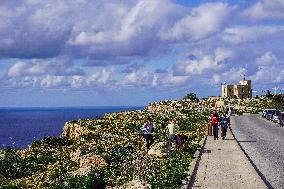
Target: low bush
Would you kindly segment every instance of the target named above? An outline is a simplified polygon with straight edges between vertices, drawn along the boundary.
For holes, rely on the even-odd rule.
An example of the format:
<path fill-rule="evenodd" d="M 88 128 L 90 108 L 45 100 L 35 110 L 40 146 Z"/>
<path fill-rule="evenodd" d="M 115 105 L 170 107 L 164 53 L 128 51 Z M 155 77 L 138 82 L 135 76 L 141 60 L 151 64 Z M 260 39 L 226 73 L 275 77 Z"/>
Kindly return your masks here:
<path fill-rule="evenodd" d="M 47 164 L 54 163 L 58 160 L 57 159 L 51 152 L 47 151 L 46 152 L 45 150 L 40 153 L 31 155 L 24 159 L 25 163 L 25 164 L 30 165 L 28 164 L 32 165 L 36 165 L 41 164 L 45 165 Z"/>
<path fill-rule="evenodd" d="M 33 154 L 29 156 L 25 157 L 21 157 L 17 152 L 17 150 L 13 149 L 7 149 L 4 151 L 4 155 L 0 160 L 0 173 L 3 177 L 7 178 L 14 179 L 25 177 L 26 177 L 36 172 L 45 170 L 44 169 L 44 165 L 55 163 L 57 160 L 56 158 L 51 152 L 42 150 L 42 152 Z"/>
<path fill-rule="evenodd" d="M 113 165 L 115 165 L 120 162 L 123 161 L 124 158 L 134 152 L 134 148 L 131 146 L 127 144 L 117 144 L 119 145 L 115 145 L 111 150 L 108 156 L 107 160 L 108 164 Z"/>
<path fill-rule="evenodd" d="M 189 167 L 192 160 L 192 155 L 191 155 L 184 151 L 177 151 L 171 153 L 159 162 L 155 168 L 155 171 L 151 173 L 146 175 L 146 179 L 148 183 L 152 186 L 153 189 L 157 189 L 161 188 L 166 189 L 171 189 L 180 188 L 181 183 L 182 185 L 182 180 L 187 176 L 186 172 Z"/>
<path fill-rule="evenodd" d="M 4 151 L 4 155 L 0 160 L 0 173 L 3 177 L 13 179 L 21 178 L 29 174 L 33 170 L 33 166 L 29 164 L 26 164 L 25 159 L 18 155 L 16 149 L 9 148 Z"/>
<path fill-rule="evenodd" d="M 69 146 L 73 144 L 73 141 L 70 140 L 66 138 L 55 137 L 51 136 L 47 136 L 42 139 L 43 140 L 38 140 L 34 141 L 31 145 L 32 148 L 38 148 L 44 146 L 56 147 Z"/>
<path fill-rule="evenodd" d="M 105 184 L 100 174 L 96 174 L 95 172 L 92 172 L 85 176 L 73 176 L 69 178 L 67 178 L 64 181 L 60 180 L 57 182 L 56 182 L 51 186 L 48 188 L 55 189 L 96 189 L 101 189 L 105 188 Z"/>
<path fill-rule="evenodd" d="M 23 186 L 16 184 L 17 185 L 11 184 L 0 183 L 0 189 L 18 189 L 25 188 Z"/>

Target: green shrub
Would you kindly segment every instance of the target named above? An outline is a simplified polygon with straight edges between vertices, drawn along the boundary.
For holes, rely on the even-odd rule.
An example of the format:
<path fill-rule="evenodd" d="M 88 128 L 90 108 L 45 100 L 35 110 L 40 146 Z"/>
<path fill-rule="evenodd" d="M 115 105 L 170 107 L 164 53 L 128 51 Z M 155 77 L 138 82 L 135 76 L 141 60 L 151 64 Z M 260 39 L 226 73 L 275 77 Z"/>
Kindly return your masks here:
<path fill-rule="evenodd" d="M 186 172 L 189 167 L 192 160 L 192 155 L 191 155 L 184 151 L 177 151 L 171 153 L 165 158 L 161 160 L 157 167 L 155 167 L 155 172 L 150 174 L 146 174 L 146 179 L 149 184 L 151 184 L 152 188 L 160 188 L 167 189 L 167 188 L 171 189 L 180 188 L 181 183 L 182 185 L 182 180 L 187 176 Z"/>
<path fill-rule="evenodd" d="M 96 189 L 105 188 L 105 184 L 101 175 L 93 172 L 92 172 L 85 176 L 73 176 L 63 181 L 61 181 L 61 180 L 53 184 L 50 188 L 53 189 L 92 189 Z"/>
<path fill-rule="evenodd" d="M 42 151 L 41 153 L 35 154 L 32 155 L 24 159 L 25 163 L 25 164 L 30 165 L 28 164 L 34 165 L 38 164 L 42 164 L 47 165 L 45 164 L 55 163 L 57 160 L 53 155 L 51 152 L 47 151 Z"/>
<path fill-rule="evenodd" d="M 21 178 L 25 176 L 31 172 L 32 166 L 25 164 L 25 160 L 17 154 L 17 150 L 15 149 L 9 148 L 4 151 L 4 158 L 3 156 L 0 160 L 0 173 L 3 177 L 12 179 Z"/>
<path fill-rule="evenodd" d="M 113 165 L 119 162 L 120 162 L 127 156 L 134 152 L 134 148 L 133 147 L 129 145 L 124 143 L 125 144 L 119 144 L 114 146 L 111 150 L 107 159 L 107 161 L 109 164 L 113 164 Z"/>
<path fill-rule="evenodd" d="M 51 163 L 55 163 L 57 160 L 50 151 L 42 151 L 41 153 L 35 154 L 32 155 L 25 158 L 22 157 L 17 154 L 17 150 L 15 149 L 9 148 L 4 151 L 4 155 L 0 160 L 0 173 L 3 177 L 11 179 L 15 179 L 25 177 L 30 175 L 38 171 L 42 171 L 43 166 L 42 165 L 50 164 Z"/>
<path fill-rule="evenodd" d="M 19 189 L 24 188 L 24 187 L 20 185 L 8 184 L 0 183 L 0 189 Z"/>
<path fill-rule="evenodd" d="M 99 140 L 101 137 L 101 135 L 97 133 L 90 133 L 92 132 L 82 135 L 82 138 L 87 141 L 95 140 Z"/>
<path fill-rule="evenodd" d="M 272 102 L 274 106 L 276 109 L 280 109 L 284 108 L 284 95 L 279 95 L 281 94 L 277 95 L 274 95 L 272 98 Z"/>
<path fill-rule="evenodd" d="M 133 178 L 133 173 L 136 171 L 132 161 L 134 159 L 136 159 L 136 152 L 132 145 L 125 143 L 121 144 L 118 144 L 113 147 L 112 148 L 109 152 L 108 156 L 106 157 L 106 161 L 108 164 L 108 166 L 101 169 L 100 170 L 100 171 L 104 177 L 106 184 L 113 186 L 121 185 L 129 181 Z"/>
<path fill-rule="evenodd" d="M 38 147 L 45 145 L 51 146 L 53 147 L 68 146 L 73 144 L 73 141 L 72 141 L 67 138 L 63 138 L 50 136 L 47 136 L 42 139 L 43 140 L 38 140 L 33 142 L 31 147 L 33 148 Z"/>
<path fill-rule="evenodd" d="M 50 177 L 52 181 L 53 180 L 63 181 L 67 175 L 66 176 L 67 171 L 68 171 L 66 167 L 61 166 L 57 167 L 52 173 Z"/>
<path fill-rule="evenodd" d="M 187 94 L 184 98 L 184 99 L 188 99 L 195 102 L 198 102 L 200 100 L 196 97 L 198 96 L 194 93 L 191 93 Z"/>

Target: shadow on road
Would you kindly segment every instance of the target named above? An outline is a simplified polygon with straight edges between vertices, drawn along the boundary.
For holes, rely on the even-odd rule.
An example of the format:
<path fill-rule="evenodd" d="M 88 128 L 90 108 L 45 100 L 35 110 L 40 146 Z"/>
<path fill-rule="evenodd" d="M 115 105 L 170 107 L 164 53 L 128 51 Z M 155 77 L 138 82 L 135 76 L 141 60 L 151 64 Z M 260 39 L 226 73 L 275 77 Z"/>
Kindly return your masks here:
<path fill-rule="evenodd" d="M 243 143 L 248 142 L 246 143 L 257 142 L 256 140 L 249 140 L 247 141 L 239 141 L 237 142 Z"/>
<path fill-rule="evenodd" d="M 203 152 L 202 150 L 202 153 L 211 153 L 211 150 L 207 150 L 205 148 Z"/>

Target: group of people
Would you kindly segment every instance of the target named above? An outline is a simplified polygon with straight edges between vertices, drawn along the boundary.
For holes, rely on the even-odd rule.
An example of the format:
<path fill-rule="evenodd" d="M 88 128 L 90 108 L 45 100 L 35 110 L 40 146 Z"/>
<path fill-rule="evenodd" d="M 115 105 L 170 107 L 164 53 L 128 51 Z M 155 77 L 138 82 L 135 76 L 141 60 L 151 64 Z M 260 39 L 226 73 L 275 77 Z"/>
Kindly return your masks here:
<path fill-rule="evenodd" d="M 168 138 L 167 145 L 168 149 L 173 147 L 172 146 L 174 143 L 175 145 L 175 149 L 182 148 L 184 144 L 184 142 L 182 139 L 180 135 L 176 135 L 177 123 L 176 119 L 173 119 L 169 121 L 167 125 L 168 133 Z M 146 142 L 146 152 L 148 152 L 151 146 L 154 142 L 153 136 L 152 135 L 155 128 L 155 124 L 152 122 L 151 118 L 148 118 L 146 122 L 147 123 L 144 123 L 140 129 L 141 133 L 143 136 Z"/>
<path fill-rule="evenodd" d="M 232 108 L 228 107 L 224 113 L 219 117 L 219 116 L 215 110 L 210 116 L 210 127 L 212 127 L 213 132 L 214 140 L 218 140 L 219 138 L 218 131 L 220 127 L 221 129 L 221 137 L 223 140 L 226 138 L 226 134 L 228 127 L 230 123 L 230 117 L 232 110 Z M 167 143 L 168 149 L 172 148 L 172 144 L 175 144 L 175 149 L 179 149 L 184 147 L 184 141 L 181 135 L 176 134 L 177 124 L 177 123 L 176 119 L 173 119 L 168 122 L 167 126 L 168 132 L 168 139 Z M 149 117 L 145 123 L 144 123 L 140 129 L 140 131 L 143 136 L 146 142 L 146 152 L 148 152 L 152 144 L 154 143 L 153 134 L 155 128 L 155 124 Z"/>
<path fill-rule="evenodd" d="M 223 112 L 220 118 L 215 110 L 210 116 L 210 125 L 212 128 L 213 132 L 214 140 L 218 140 L 219 138 L 218 131 L 221 126 L 221 137 L 223 141 L 226 137 L 226 134 L 228 127 L 230 123 L 230 117 L 232 110 L 229 106 L 224 113 Z"/>

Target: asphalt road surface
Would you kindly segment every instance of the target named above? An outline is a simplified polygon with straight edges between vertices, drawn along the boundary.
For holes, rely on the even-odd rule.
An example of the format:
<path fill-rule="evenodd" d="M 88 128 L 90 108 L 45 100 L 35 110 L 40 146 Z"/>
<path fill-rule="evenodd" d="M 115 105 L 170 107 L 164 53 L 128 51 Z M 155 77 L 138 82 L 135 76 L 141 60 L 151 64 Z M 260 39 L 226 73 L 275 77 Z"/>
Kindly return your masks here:
<path fill-rule="evenodd" d="M 260 172 L 261 175 L 268 181 L 268 185 L 273 186 L 270 188 L 280 189 L 284 189 L 284 127 L 278 127 L 276 124 L 261 117 L 261 115 L 246 115 L 242 116 L 232 116 L 231 119 L 232 126 L 231 127 L 234 134 L 237 140 L 240 144 L 244 150 Z"/>

